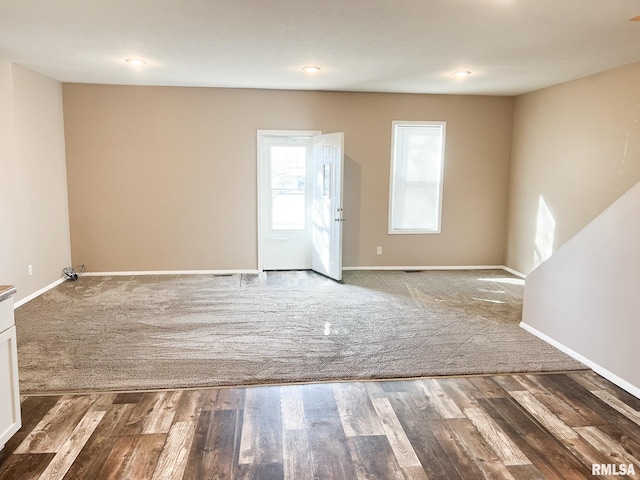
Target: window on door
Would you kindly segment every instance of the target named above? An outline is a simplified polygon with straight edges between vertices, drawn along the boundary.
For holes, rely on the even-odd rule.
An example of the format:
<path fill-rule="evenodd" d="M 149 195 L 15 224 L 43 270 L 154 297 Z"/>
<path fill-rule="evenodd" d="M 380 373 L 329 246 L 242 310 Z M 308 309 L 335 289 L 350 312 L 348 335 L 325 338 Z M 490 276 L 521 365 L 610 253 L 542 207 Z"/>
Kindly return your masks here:
<path fill-rule="evenodd" d="M 441 222 L 443 174 L 445 135 L 445 122 L 406 122 L 394 121 L 392 125 L 392 150 L 390 184 L 389 234 L 420 234 L 439 233 Z"/>
<path fill-rule="evenodd" d="M 307 148 L 303 146 L 270 146 L 270 176 L 272 201 L 271 206 L 271 229 L 275 231 L 280 230 L 305 230 L 307 221 L 306 181 L 307 173 Z"/>

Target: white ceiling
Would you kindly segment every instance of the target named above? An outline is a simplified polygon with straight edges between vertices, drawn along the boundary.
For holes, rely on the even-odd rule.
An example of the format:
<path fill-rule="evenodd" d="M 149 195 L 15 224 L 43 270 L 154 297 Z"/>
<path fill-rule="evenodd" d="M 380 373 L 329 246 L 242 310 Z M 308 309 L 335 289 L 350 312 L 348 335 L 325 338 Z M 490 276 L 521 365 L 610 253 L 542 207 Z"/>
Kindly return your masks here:
<path fill-rule="evenodd" d="M 640 22 L 628 21 L 640 14 L 640 0 L 47 0 L 0 0 L 0 56 L 64 82 L 359 91 L 514 95 L 563 82 L 640 60 Z M 311 63 L 323 67 L 321 72 L 310 77 L 300 68 Z M 473 76 L 458 80 L 449 74 L 455 70 L 472 70 Z M 132 67 L 123 60 L 134 57 L 148 61 L 144 67 Z"/>

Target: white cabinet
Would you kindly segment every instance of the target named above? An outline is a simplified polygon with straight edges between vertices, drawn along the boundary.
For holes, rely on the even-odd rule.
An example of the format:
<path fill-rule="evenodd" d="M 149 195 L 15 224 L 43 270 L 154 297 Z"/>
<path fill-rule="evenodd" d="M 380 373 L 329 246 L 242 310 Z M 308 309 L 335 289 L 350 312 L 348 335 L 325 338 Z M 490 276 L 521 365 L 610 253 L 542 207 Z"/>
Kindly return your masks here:
<path fill-rule="evenodd" d="M 18 376 L 16 330 L 14 323 L 12 294 L 15 293 L 15 288 L 0 287 L 0 415 L 0 450 L 4 447 L 6 442 L 21 426 L 20 400 L 19 395 Z"/>

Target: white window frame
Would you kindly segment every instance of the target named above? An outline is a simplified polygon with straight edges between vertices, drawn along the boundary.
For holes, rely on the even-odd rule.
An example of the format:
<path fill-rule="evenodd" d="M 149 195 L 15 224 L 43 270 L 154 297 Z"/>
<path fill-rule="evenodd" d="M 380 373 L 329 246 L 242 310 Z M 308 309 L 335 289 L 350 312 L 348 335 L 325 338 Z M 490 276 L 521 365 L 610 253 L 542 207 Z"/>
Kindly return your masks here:
<path fill-rule="evenodd" d="M 446 138 L 446 122 L 442 121 L 392 121 L 391 156 L 390 166 L 389 193 L 388 234 L 441 234 L 443 193 L 444 187 L 443 183 L 444 177 L 444 169 Z M 438 203 L 437 229 L 430 229 L 394 229 L 392 219 L 393 219 L 394 205 L 393 206 L 395 180 L 394 175 L 396 160 L 396 135 L 397 127 L 403 126 L 427 126 L 439 126 L 442 130 L 442 145 L 440 162 L 441 166 L 440 171 L 440 185 Z"/>

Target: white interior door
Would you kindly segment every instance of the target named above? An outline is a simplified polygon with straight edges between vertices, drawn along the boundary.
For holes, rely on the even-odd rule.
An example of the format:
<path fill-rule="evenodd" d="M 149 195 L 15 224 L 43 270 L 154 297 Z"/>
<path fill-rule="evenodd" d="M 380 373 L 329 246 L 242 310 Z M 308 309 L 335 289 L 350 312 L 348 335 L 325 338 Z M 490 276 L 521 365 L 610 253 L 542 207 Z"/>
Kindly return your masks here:
<path fill-rule="evenodd" d="M 344 220 L 343 211 L 343 156 L 344 134 L 340 132 L 313 136 L 313 178 L 312 182 L 313 194 L 311 228 L 313 250 L 312 255 L 312 269 L 315 271 L 338 281 L 342 281 L 342 228 Z"/>

